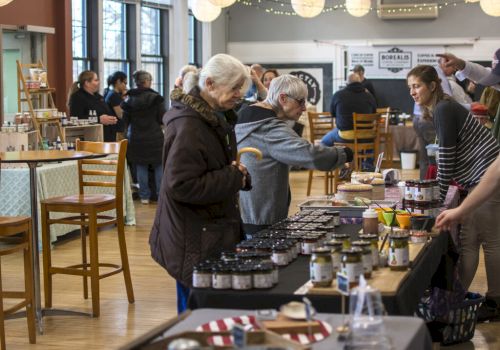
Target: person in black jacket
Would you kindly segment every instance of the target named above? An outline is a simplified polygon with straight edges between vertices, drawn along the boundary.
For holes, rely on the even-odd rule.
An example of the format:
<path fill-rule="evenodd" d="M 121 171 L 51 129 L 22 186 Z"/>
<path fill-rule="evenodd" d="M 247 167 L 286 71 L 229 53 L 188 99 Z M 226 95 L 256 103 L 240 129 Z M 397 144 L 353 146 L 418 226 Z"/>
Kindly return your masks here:
<path fill-rule="evenodd" d="M 98 93 L 100 82 L 97 74 L 92 71 L 88 70 L 80 73 L 77 81 L 73 83 L 69 91 L 68 104 L 70 112 L 70 116 L 75 116 L 81 119 L 88 119 L 91 110 L 96 111 L 100 123 L 104 125 L 104 142 L 116 142 L 116 125 L 118 120 L 104 100 L 103 96 Z"/>
<path fill-rule="evenodd" d="M 139 196 L 143 204 L 149 204 L 151 193 L 148 182 L 148 167 L 152 165 L 154 172 L 157 195 L 160 188 L 162 173 L 162 151 L 164 139 L 162 127 L 162 117 L 166 110 L 164 98 L 155 91 L 150 88 L 152 80 L 151 74 L 145 71 L 140 70 L 133 73 L 133 77 L 136 87 L 128 91 L 126 95 L 126 99 L 121 105 L 123 112 L 123 120 L 128 140 L 127 158 L 131 163 L 135 164 L 136 168 L 139 185 Z"/>

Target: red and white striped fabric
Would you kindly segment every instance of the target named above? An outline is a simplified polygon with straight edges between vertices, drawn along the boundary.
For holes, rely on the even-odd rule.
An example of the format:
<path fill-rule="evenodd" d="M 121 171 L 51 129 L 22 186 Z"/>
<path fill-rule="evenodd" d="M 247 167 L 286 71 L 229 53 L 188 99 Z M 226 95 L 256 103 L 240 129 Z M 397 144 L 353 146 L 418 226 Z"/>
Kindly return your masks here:
<path fill-rule="evenodd" d="M 259 329 L 254 315 L 244 315 L 242 316 L 222 319 L 206 323 L 196 328 L 196 331 L 212 332 L 231 331 L 234 324 L 251 325 L 256 329 Z M 318 321 L 320 324 L 320 331 L 309 336 L 307 333 L 303 333 L 281 334 L 284 338 L 295 341 L 303 345 L 321 341 L 330 335 L 332 331 L 332 327 L 327 323 L 322 321 Z M 211 344 L 218 346 L 228 346 L 232 345 L 232 336 L 215 336 L 211 338 Z"/>

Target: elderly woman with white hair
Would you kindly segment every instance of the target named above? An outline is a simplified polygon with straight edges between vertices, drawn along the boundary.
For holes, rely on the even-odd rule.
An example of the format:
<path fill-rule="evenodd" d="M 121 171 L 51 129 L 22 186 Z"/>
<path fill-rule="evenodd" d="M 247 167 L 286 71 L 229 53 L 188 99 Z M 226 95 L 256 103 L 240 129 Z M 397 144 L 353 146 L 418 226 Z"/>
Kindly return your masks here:
<path fill-rule="evenodd" d="M 238 122 L 235 130 L 239 148 L 248 147 L 256 147 L 262 151 L 263 159 L 257 162 L 252 156 L 242 155 L 242 159 L 252 176 L 252 191 L 240 193 L 240 204 L 245 233 L 250 235 L 275 223 L 287 217 L 291 197 L 289 187 L 289 171 L 291 166 L 295 166 L 325 171 L 329 171 L 342 166 L 347 162 L 352 161 L 352 152 L 349 148 L 339 147 L 316 146 L 297 135 L 285 121 L 297 121 L 305 110 L 305 106 L 307 95 L 307 86 L 298 78 L 291 75 L 282 75 L 272 80 L 266 99 L 241 110 L 238 115 Z"/>
<path fill-rule="evenodd" d="M 166 128 L 163 155 L 163 166 L 164 170 L 156 215 L 150 237 L 150 244 L 153 258 L 177 280 L 177 293 L 178 311 L 181 312 L 187 308 L 187 299 L 192 282 L 193 266 L 220 251 L 233 249 L 242 238 L 241 221 L 238 206 L 238 191 L 249 188 L 247 170 L 243 165 L 235 163 L 237 150 L 234 129 L 236 116 L 232 109 L 242 96 L 242 92 L 250 80 L 247 68 L 239 61 L 230 55 L 219 54 L 212 57 L 200 71 L 198 85 L 187 94 L 180 89 L 174 89 L 171 95 L 172 107 L 165 115 L 163 121 Z"/>

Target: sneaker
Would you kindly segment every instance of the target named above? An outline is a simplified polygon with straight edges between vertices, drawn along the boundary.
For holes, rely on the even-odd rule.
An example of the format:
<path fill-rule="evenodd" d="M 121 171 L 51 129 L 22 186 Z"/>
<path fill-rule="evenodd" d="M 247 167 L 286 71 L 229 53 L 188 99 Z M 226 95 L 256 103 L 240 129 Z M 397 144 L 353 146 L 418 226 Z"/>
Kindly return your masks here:
<path fill-rule="evenodd" d="M 141 199 L 141 201 L 140 199 L 141 203 L 146 205 L 149 204 L 149 200 L 147 199 Z"/>
<path fill-rule="evenodd" d="M 498 305 L 494 300 L 490 299 L 486 299 L 481 305 L 478 309 L 478 316 L 477 321 L 480 322 L 491 321 L 499 319 L 500 315 Z"/>

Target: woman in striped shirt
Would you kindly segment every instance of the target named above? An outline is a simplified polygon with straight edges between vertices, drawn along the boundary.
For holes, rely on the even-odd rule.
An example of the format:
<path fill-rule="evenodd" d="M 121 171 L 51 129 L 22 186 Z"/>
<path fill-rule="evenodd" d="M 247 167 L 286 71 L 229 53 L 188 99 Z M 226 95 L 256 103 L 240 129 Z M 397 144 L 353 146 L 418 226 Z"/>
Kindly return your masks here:
<path fill-rule="evenodd" d="M 422 65 L 414 68 L 407 74 L 407 81 L 411 96 L 423 111 L 423 117 L 433 121 L 439 142 L 438 179 L 441 192 L 441 199 L 444 200 L 452 179 L 470 192 L 477 185 L 487 168 L 496 158 L 499 152 L 499 145 L 488 130 L 481 125 L 465 108 L 443 92 L 437 72 L 432 66 Z M 495 270 L 500 264 L 500 190 L 495 195 L 484 202 L 474 215 L 464 220 L 460 236 L 460 249 L 461 255 L 460 274 L 462 282 L 465 288 L 469 287 L 475 275 L 479 258 L 479 249 L 482 244 L 484 252 L 488 286 L 487 296 L 496 314 L 498 305 L 500 305 L 500 275 Z"/>

